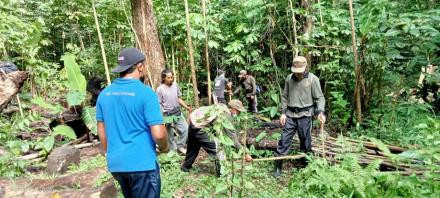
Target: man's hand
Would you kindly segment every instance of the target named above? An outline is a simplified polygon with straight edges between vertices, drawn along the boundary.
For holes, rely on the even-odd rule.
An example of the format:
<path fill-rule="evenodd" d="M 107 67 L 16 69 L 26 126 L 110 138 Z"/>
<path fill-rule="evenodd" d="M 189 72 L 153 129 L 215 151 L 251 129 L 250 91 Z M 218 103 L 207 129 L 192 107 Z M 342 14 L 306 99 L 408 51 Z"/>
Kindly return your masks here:
<path fill-rule="evenodd" d="M 250 100 L 251 98 L 253 101 L 254 97 L 255 96 L 250 96 Z"/>
<path fill-rule="evenodd" d="M 285 114 L 282 114 L 280 117 L 280 123 L 283 127 L 285 125 L 286 121 L 287 118 Z"/>
<path fill-rule="evenodd" d="M 253 160 L 253 159 L 250 155 L 246 154 L 244 158 L 246 162 L 252 162 Z"/>
<path fill-rule="evenodd" d="M 190 114 L 192 111 L 192 107 L 191 106 L 187 106 L 187 109 Z"/>
<path fill-rule="evenodd" d="M 326 122 L 326 118 L 322 112 L 318 115 L 318 119 L 321 123 L 325 123 Z"/>

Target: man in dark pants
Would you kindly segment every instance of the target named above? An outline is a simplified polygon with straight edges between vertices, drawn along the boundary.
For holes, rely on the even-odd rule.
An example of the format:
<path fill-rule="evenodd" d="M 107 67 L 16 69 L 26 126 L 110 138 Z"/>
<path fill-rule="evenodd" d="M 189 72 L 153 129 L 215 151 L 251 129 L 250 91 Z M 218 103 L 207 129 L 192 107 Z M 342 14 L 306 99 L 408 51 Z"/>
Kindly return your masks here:
<path fill-rule="evenodd" d="M 254 113 L 258 113 L 257 107 L 258 103 L 257 104 L 256 89 L 256 81 L 254 77 L 250 75 L 247 74 L 246 70 L 241 70 L 238 76 L 240 80 L 240 84 L 237 88 L 233 93 L 234 94 L 238 94 L 241 90 L 245 89 L 246 98 L 248 105 L 248 109 L 249 111 Z"/>
<path fill-rule="evenodd" d="M 214 94 L 216 98 L 218 103 L 222 103 L 226 105 L 227 104 L 224 93 L 226 88 L 229 81 L 228 78 L 225 78 L 225 74 L 223 70 L 219 70 L 218 72 L 218 76 L 214 79 Z"/>
<path fill-rule="evenodd" d="M 140 197 L 156 198 L 160 197 L 160 190 L 161 186 L 160 173 L 156 155 L 156 151 L 163 152 L 167 152 L 168 148 L 167 133 L 163 121 L 157 96 L 151 88 L 143 84 L 140 79 L 143 75 L 145 55 L 135 48 L 125 48 L 120 53 L 118 59 L 120 65 L 111 71 L 119 73 L 120 77 L 114 80 L 111 85 L 105 88 L 98 96 L 96 107 L 96 115 L 98 134 L 103 149 L 106 155 L 108 169 L 120 185 L 125 198 Z"/>
<path fill-rule="evenodd" d="M 194 162 L 201 148 L 203 148 L 209 155 L 215 159 L 215 165 L 216 175 L 220 177 L 220 165 L 219 160 L 217 156 L 218 147 L 217 143 L 211 140 L 206 132 L 203 131 L 203 128 L 213 124 L 218 121 L 223 121 L 217 116 L 225 116 L 223 117 L 232 121 L 232 117 L 238 115 L 242 112 L 246 111 L 242 104 L 239 100 L 232 100 L 227 104 L 231 107 L 228 109 L 224 104 L 217 104 L 209 106 L 201 107 L 196 110 L 190 114 L 190 122 L 188 132 L 187 151 L 185 159 L 181 167 L 181 171 L 187 172 L 191 169 Z M 234 147 L 239 150 L 242 147 L 238 140 L 236 133 L 225 129 L 225 132 L 231 139 L 234 143 Z M 247 162 L 252 161 L 252 157 L 246 154 L 245 159 Z"/>
<path fill-rule="evenodd" d="M 319 78 L 306 70 L 307 62 L 305 58 L 300 56 L 294 58 L 293 65 L 291 69 L 292 74 L 288 75 L 286 79 L 282 96 L 281 107 L 282 114 L 280 118 L 280 124 L 284 127 L 275 154 L 277 156 L 282 156 L 287 155 L 291 147 L 293 135 L 297 130 L 300 142 L 300 150 L 307 153 L 312 151 L 311 139 L 312 117 L 316 112 L 318 115 L 318 121 L 325 122 L 324 110 L 325 104 L 325 100 L 321 90 Z M 275 163 L 274 177 L 278 177 L 281 175 L 282 165 L 282 160 L 277 160 Z"/>

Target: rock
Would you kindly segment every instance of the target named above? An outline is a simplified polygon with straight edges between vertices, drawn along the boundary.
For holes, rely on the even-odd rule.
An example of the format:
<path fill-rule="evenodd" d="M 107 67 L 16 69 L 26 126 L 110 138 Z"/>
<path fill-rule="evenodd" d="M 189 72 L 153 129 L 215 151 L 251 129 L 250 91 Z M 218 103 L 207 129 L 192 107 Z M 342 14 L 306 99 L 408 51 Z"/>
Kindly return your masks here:
<path fill-rule="evenodd" d="M 7 105 L 12 99 L 19 91 L 23 82 L 28 78 L 27 73 L 22 71 L 14 71 L 16 72 L 12 72 L 5 75 L 4 74 L 0 74 L 0 111 L 7 106 Z"/>
<path fill-rule="evenodd" d="M 59 174 L 64 173 L 71 164 L 79 164 L 80 160 L 80 151 L 71 146 L 62 146 L 64 147 L 55 148 L 52 152 L 48 157 L 47 163 L 47 167 L 46 171 L 49 173 L 57 173 Z"/>

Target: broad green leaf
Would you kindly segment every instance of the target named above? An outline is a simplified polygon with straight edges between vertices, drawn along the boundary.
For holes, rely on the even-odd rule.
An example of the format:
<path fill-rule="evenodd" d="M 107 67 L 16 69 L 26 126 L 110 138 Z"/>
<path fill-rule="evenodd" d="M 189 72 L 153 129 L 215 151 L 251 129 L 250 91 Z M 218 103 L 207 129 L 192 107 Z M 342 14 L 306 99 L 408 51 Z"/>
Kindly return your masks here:
<path fill-rule="evenodd" d="M 70 127 L 66 125 L 59 125 L 54 128 L 53 127 L 53 131 L 52 135 L 54 136 L 57 135 L 61 135 L 68 138 L 69 139 L 76 139 L 76 135 L 73 129 Z"/>
<path fill-rule="evenodd" d="M 71 108 L 71 106 L 75 106 L 79 105 L 84 101 L 86 96 L 85 93 L 86 92 L 79 92 L 75 90 L 70 90 L 72 91 L 69 91 L 66 97 L 68 104 Z"/>
<path fill-rule="evenodd" d="M 50 104 L 45 101 L 40 97 L 36 97 L 38 98 L 33 98 L 31 101 L 31 103 L 35 104 L 45 109 L 50 110 L 52 114 L 57 114 L 63 111 L 63 107 L 59 105 L 54 105 Z"/>
<path fill-rule="evenodd" d="M 263 132 L 259 134 L 256 138 L 256 142 L 258 142 L 263 138 L 267 136 L 267 133 L 265 132 Z"/>
<path fill-rule="evenodd" d="M 76 62 L 75 60 L 75 56 L 70 54 L 67 54 L 62 57 L 63 62 L 64 60 L 64 65 L 67 72 L 68 83 L 68 87 L 73 90 L 76 90 L 80 92 L 85 94 L 86 90 L 86 81 L 85 77 L 81 74 L 81 71 L 79 66 Z"/>
<path fill-rule="evenodd" d="M 96 109 L 93 107 L 85 107 L 82 111 L 82 115 L 81 115 L 84 122 L 88 128 L 93 134 L 97 135 L 97 128 L 96 113 Z"/>
<path fill-rule="evenodd" d="M 230 121 L 224 121 L 226 122 L 222 122 L 222 126 L 227 129 L 231 130 L 235 130 L 234 126 L 233 125 Z"/>
<path fill-rule="evenodd" d="M 53 148 L 55 143 L 55 139 L 54 136 L 47 136 L 43 141 L 43 149 L 47 152 L 51 151 Z"/>

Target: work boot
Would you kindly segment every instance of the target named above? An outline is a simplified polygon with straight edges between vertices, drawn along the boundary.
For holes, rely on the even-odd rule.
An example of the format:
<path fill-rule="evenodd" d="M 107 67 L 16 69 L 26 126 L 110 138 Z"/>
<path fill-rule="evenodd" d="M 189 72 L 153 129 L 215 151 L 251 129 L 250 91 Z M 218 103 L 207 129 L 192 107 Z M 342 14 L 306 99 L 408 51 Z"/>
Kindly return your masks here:
<path fill-rule="evenodd" d="M 215 173 L 217 177 L 220 177 L 221 175 L 221 168 L 220 161 L 218 160 L 214 160 L 215 169 Z"/>
<path fill-rule="evenodd" d="M 273 176 L 276 178 L 280 177 L 282 173 L 282 160 L 276 160 L 274 163 L 275 167 L 274 165 L 274 169 Z"/>

